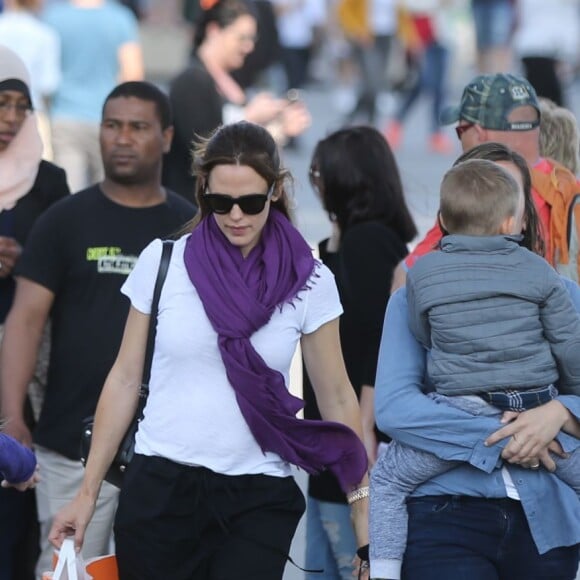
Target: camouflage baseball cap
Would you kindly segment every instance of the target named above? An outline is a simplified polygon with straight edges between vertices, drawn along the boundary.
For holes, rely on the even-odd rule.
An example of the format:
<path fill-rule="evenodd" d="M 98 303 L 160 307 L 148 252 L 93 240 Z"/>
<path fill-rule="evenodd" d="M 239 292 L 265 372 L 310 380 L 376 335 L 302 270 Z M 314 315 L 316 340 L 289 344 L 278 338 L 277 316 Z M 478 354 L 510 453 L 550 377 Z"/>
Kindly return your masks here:
<path fill-rule="evenodd" d="M 441 113 L 441 121 L 443 125 L 453 124 L 461 119 L 477 124 L 486 129 L 502 131 L 527 131 L 539 126 L 540 111 L 536 93 L 534 89 L 526 79 L 510 74 L 497 73 L 499 74 L 481 75 L 474 78 L 465 88 L 458 106 L 448 107 Z M 508 117 L 513 109 L 528 105 L 534 107 L 538 112 L 538 121 L 509 123 Z"/>

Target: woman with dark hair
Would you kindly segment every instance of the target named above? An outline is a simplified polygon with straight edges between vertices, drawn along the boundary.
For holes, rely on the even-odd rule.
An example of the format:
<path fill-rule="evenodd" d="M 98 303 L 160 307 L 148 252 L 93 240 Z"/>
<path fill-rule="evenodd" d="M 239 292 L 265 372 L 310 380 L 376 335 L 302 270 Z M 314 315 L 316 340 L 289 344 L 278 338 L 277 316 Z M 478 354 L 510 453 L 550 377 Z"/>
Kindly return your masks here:
<path fill-rule="evenodd" d="M 361 439 L 360 411 L 340 353 L 338 320 L 342 310 L 331 272 L 312 257 L 312 251 L 288 219 L 287 172 L 281 165 L 277 146 L 268 131 L 257 125 L 241 121 L 220 128 L 195 151 L 199 213 L 186 234 L 175 242 L 159 305 L 155 346 L 146 408 L 136 437 L 135 456 L 126 473 L 115 524 L 115 540 L 120 576 L 125 580 L 249 578 L 267 580 L 281 579 L 293 535 L 304 510 L 304 499 L 290 473 L 292 463 L 312 473 L 331 469 L 350 498 L 358 546 L 367 543 L 367 459 Z M 122 289 L 132 303 L 120 352 L 103 388 L 96 413 L 94 435 L 83 484 L 74 501 L 56 517 L 49 538 L 59 547 L 65 535 L 74 533 L 77 546 L 82 544 L 85 529 L 94 509 L 96 493 L 137 407 L 154 283 L 161 255 L 161 241 L 155 240 L 144 251 Z M 290 362 L 299 342 L 325 421 L 308 421 L 295 418 L 304 402 L 288 392 Z"/>
<path fill-rule="evenodd" d="M 376 129 L 361 126 L 339 130 L 318 143 L 313 154 L 310 167 L 311 182 L 332 222 L 332 236 L 319 244 L 320 257 L 335 275 L 344 311 L 340 321 L 340 335 L 343 355 L 350 380 L 360 401 L 363 421 L 363 438 L 370 464 L 374 463 L 377 453 L 377 433 L 374 428 L 373 389 L 382 325 L 394 268 L 407 255 L 407 245 L 418 233 L 406 204 L 395 158 L 384 137 Z M 351 563 L 356 547 L 345 496 L 331 472 L 309 477 L 307 518 L 306 569 L 324 569 L 324 574 L 306 575 L 308 579 L 345 580 L 351 577 Z M 305 380 L 305 417 L 319 420 L 320 412 L 307 374 Z"/>
<path fill-rule="evenodd" d="M 406 580 L 437 580 L 441 579 L 502 580 L 546 578 L 574 579 L 578 565 L 578 543 L 580 539 L 580 502 L 575 491 L 552 473 L 556 467 L 550 452 L 570 453 L 579 447 L 578 439 L 569 435 L 579 433 L 580 398 L 573 395 L 560 396 L 538 407 L 518 413 L 506 413 L 502 419 L 481 415 L 475 416 L 463 410 L 436 402 L 426 394 L 432 387 L 427 371 L 427 352 L 410 330 L 406 287 L 391 295 L 385 321 L 377 373 L 375 405 L 378 426 L 395 440 L 443 459 L 457 461 L 457 467 L 422 484 L 407 501 L 408 520 L 408 541 L 402 564 L 402 577 Z M 522 186 L 528 200 L 529 196 L 529 170 L 516 154 L 497 144 L 485 144 L 474 148 L 458 160 L 486 158 L 502 165 Z M 522 243 L 535 252 L 542 247 L 538 240 L 538 222 L 533 203 L 526 203 L 523 223 L 527 235 Z M 580 312 L 580 291 L 573 281 L 562 279 L 576 310 Z M 522 320 L 521 328 L 527 328 L 527 320 Z"/>
<path fill-rule="evenodd" d="M 304 131 L 311 122 L 304 103 L 275 98 L 269 93 L 261 92 L 249 100 L 244 90 L 232 76 L 232 72 L 241 68 L 246 58 L 255 48 L 257 29 L 257 10 L 250 0 L 218 0 L 208 3 L 209 7 L 202 11 L 195 27 L 194 55 L 189 66 L 172 81 L 170 88 L 170 98 L 174 115 L 175 134 L 170 151 L 164 162 L 164 184 L 192 201 L 194 196 L 195 177 L 191 173 L 191 152 L 194 139 L 207 136 L 221 124 L 245 120 L 265 126 L 279 143 L 284 143 L 287 138 L 298 135 Z"/>

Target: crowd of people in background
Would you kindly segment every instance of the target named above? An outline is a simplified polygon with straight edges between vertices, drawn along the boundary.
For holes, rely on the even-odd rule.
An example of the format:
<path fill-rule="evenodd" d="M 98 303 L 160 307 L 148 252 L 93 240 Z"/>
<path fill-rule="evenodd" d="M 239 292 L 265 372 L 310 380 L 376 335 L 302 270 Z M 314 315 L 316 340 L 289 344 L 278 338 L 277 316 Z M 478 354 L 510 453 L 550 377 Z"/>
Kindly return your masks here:
<path fill-rule="evenodd" d="M 580 130 L 567 96 L 580 70 L 580 0 L 486 0 L 185 0 L 179 5 L 191 39 L 181 70 L 161 84 L 149 81 L 139 30 L 156 10 L 153 0 L 2 0 L 0 10 L 0 580 L 38 580 L 52 567 L 53 551 L 70 534 L 86 559 L 116 550 L 121 580 L 228 578 L 281 579 L 299 518 L 306 512 L 305 574 L 308 580 L 347 580 L 355 572 L 361 580 L 493 580 L 576 579 L 580 540 L 580 288 Z M 423 156 L 452 154 L 451 124 L 464 151 L 438 187 L 441 211 L 422 241 L 407 202 L 397 161 L 412 110 L 424 96 L 429 100 L 424 149 L 416 151 L 418 172 Z M 329 102 L 342 121 L 309 151 L 309 184 L 328 217 L 331 235 L 319 243 L 317 258 L 294 225 L 284 151 L 303 149 L 312 119 L 307 93 L 320 82 L 333 86 Z M 136 410 L 151 323 L 158 328 L 145 413 L 136 438 L 136 453 L 120 493 L 104 476 Z M 152 297 L 164 248 L 159 239 L 173 238 L 167 280 L 155 312 Z M 288 392 L 290 365 L 298 343 L 303 356 L 303 400 Z M 85 469 L 79 460 L 83 420 L 96 413 L 93 446 Z M 454 97 L 453 65 L 456 61 L 473 70 L 459 97 Z M 291 477 L 290 464 L 309 472 L 306 502 Z"/>
<path fill-rule="evenodd" d="M 383 131 L 395 151 L 404 141 L 405 121 L 419 99 L 428 97 L 432 111 L 426 134 L 427 152 L 449 154 L 452 149 L 448 134 L 440 128 L 439 119 L 453 80 L 451 67 L 456 63 L 482 73 L 519 71 L 529 80 L 539 96 L 566 107 L 566 88 L 578 72 L 580 24 L 578 0 L 560 0 L 544 15 L 541 0 L 257 0 L 251 0 L 255 32 L 247 34 L 245 47 L 239 47 L 241 62 L 226 64 L 222 74 L 213 65 L 213 77 L 220 76 L 218 87 L 233 104 L 258 93 L 270 92 L 274 98 L 293 104 L 300 96 L 299 91 L 318 81 L 332 82 L 336 87 L 332 105 L 343 114 L 345 124 L 368 123 Z M 102 177 L 96 146 L 98 107 L 112 81 L 143 79 L 143 52 L 139 45 L 138 26 L 163 8 L 150 0 L 5 0 L 0 17 L 0 37 L 5 45 L 19 53 L 33 74 L 32 91 L 45 147 L 45 157 L 66 168 L 74 191 Z M 191 56 L 193 63 L 208 60 L 198 50 L 208 21 L 215 17 L 215 2 L 208 0 L 182 0 L 181 16 L 191 29 Z M 280 128 L 273 104 L 258 101 L 270 123 L 277 126 L 276 140 L 288 147 L 297 147 L 307 119 L 291 123 L 292 127 Z M 194 123 L 195 128 L 214 124 L 215 112 L 209 120 Z M 169 170 L 166 179 L 177 189 L 186 185 L 177 183 Z M 241 117 L 227 108 L 227 120 Z M 51 123 L 44 119 L 49 102 Z M 103 26 L 105 21 L 112 26 L 105 36 Z M 247 119 L 256 118 L 256 106 Z M 85 61 L 93 64 L 88 75 Z"/>

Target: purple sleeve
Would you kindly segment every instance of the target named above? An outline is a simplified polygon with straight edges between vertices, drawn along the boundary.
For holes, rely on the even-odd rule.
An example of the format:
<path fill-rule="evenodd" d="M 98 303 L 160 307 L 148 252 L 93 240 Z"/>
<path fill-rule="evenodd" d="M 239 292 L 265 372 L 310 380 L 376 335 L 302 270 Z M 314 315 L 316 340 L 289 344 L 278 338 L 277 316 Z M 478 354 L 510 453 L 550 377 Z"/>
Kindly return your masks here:
<path fill-rule="evenodd" d="M 13 438 L 3 433 L 0 433 L 0 473 L 4 479 L 13 484 L 21 483 L 26 481 L 33 475 L 36 465 L 36 459 L 34 453 L 28 448 L 21 444 Z"/>

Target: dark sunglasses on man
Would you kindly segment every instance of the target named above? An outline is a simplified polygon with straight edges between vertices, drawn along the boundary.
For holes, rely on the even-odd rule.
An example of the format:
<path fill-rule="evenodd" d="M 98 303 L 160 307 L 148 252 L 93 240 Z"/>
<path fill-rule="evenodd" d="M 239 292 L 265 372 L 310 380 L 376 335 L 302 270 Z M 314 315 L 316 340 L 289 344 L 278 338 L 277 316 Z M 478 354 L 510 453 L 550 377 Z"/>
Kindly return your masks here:
<path fill-rule="evenodd" d="M 237 197 L 233 197 L 227 194 L 206 192 L 203 197 L 212 212 L 217 214 L 224 215 L 230 213 L 234 205 L 237 205 L 244 214 L 249 215 L 255 215 L 259 214 L 264 210 L 266 203 L 271 197 L 274 191 L 274 184 L 272 184 L 266 194 L 249 194 Z"/>

